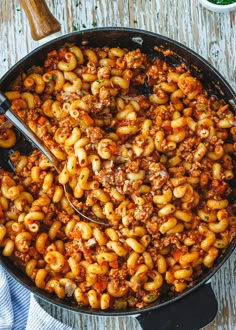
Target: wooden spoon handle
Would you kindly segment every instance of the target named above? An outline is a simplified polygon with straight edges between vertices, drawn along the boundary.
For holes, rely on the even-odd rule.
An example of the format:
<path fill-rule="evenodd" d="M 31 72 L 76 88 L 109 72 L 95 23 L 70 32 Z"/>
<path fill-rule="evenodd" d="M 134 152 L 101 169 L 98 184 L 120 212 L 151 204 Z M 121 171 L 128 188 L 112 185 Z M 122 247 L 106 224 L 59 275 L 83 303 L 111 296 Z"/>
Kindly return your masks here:
<path fill-rule="evenodd" d="M 20 2 L 24 10 L 30 24 L 31 33 L 32 37 L 34 40 L 38 40 L 42 39 L 47 36 L 56 32 L 60 31 L 61 27 L 59 22 L 58 21 L 51 13 L 45 1 L 46 0 L 20 0 Z"/>

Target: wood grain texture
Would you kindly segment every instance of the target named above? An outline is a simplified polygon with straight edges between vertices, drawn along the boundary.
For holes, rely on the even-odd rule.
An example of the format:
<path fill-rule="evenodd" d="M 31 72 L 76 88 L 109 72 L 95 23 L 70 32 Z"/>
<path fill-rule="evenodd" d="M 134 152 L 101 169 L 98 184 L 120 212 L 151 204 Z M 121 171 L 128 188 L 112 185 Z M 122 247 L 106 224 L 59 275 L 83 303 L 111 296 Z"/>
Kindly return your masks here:
<path fill-rule="evenodd" d="M 197 0 L 111 0 L 90 0 L 84 1 L 66 0 L 47 0 L 49 8 L 62 25 L 62 33 L 71 32 L 75 29 L 82 30 L 93 27 L 96 23 L 96 27 L 111 26 L 129 26 L 149 30 L 172 38 L 186 45 L 196 51 L 211 63 L 228 81 L 235 90 L 236 88 L 236 12 L 222 14 L 214 13 L 207 10 L 200 5 Z M 31 39 L 29 27 L 24 14 L 17 0 L 0 0 L 0 77 L 5 73 L 11 66 L 37 46 L 36 42 Z M 212 280 L 212 285 L 219 303 L 219 313 L 213 322 L 203 330 L 231 330 L 236 329 L 236 279 L 235 275 L 236 267 L 236 258 L 234 253 Z M 135 330 L 140 329 L 137 321 L 131 317 L 116 318 L 112 317 L 95 317 L 69 312 L 42 301 L 40 302 L 49 313 L 66 324 L 72 326 L 76 329 L 101 330 L 105 329 L 118 330 Z"/>

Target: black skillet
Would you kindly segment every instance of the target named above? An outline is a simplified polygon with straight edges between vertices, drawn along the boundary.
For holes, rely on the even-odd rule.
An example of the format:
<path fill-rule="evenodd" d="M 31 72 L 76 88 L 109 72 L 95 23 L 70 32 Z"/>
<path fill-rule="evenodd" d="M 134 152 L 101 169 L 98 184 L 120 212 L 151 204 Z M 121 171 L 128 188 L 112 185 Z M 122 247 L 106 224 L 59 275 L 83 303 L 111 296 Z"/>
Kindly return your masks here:
<path fill-rule="evenodd" d="M 10 69 L 0 80 L 0 90 L 6 91 L 10 83 L 21 73 L 34 65 L 42 65 L 47 53 L 68 43 L 75 43 L 80 46 L 82 42 L 87 42 L 88 46 L 95 47 L 107 46 L 112 47 L 119 47 L 131 49 L 140 48 L 142 52 L 154 57 L 163 58 L 172 65 L 177 65 L 184 62 L 189 68 L 194 76 L 200 79 L 206 89 L 211 93 L 231 103 L 232 109 L 236 111 L 236 94 L 225 80 L 207 61 L 191 50 L 175 41 L 157 34 L 141 30 L 126 28 L 99 28 L 67 34 L 47 43 L 31 52 Z M 196 281 L 193 287 L 181 294 L 169 296 L 164 296 L 158 301 L 141 310 L 137 309 L 121 310 L 116 311 L 112 310 L 101 311 L 79 306 L 70 299 L 61 300 L 44 291 L 37 288 L 32 281 L 7 258 L 1 257 L 1 264 L 8 273 L 37 296 L 51 303 L 75 312 L 93 315 L 106 316 L 135 316 L 140 323 L 143 329 L 166 329 L 170 330 L 177 329 L 192 330 L 201 328 L 213 320 L 218 310 L 218 304 L 209 280 L 226 261 L 232 253 L 236 245 L 236 236 L 223 255 L 219 257 L 212 268 L 205 271 Z M 46 35 L 59 30 L 59 24 L 49 13 L 44 1 L 28 0 L 20 2 L 23 4 L 27 3 L 27 15 L 30 20 L 33 39 L 40 39 Z M 33 146 L 18 133 L 18 140 L 13 150 L 19 150 L 23 153 L 28 154 L 33 150 Z M 0 148 L 0 167 L 9 170 L 8 155 L 13 151 Z M 154 45 L 164 50 L 169 49 L 175 53 L 171 56 L 164 56 L 162 52 L 153 51 Z M 44 20 L 38 17 L 34 22 L 34 16 L 40 14 L 43 5 L 44 15 Z M 143 93 L 149 93 L 145 89 Z"/>

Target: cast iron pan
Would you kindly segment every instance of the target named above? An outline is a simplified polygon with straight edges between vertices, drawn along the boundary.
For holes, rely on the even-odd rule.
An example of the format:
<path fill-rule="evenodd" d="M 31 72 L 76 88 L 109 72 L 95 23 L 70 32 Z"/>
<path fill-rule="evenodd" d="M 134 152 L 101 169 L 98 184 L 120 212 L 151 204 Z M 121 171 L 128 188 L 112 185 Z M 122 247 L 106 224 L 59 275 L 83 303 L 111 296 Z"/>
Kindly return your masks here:
<path fill-rule="evenodd" d="M 163 36 L 149 32 L 135 29 L 125 28 L 98 28 L 68 34 L 47 43 L 31 52 L 10 69 L 0 80 L 0 90 L 4 91 L 8 89 L 9 84 L 22 72 L 34 65 L 42 65 L 47 53 L 63 46 L 67 43 L 75 43 L 79 45 L 84 41 L 88 41 L 88 46 L 95 47 L 107 46 L 110 47 L 122 47 L 130 49 L 140 48 L 142 52 L 154 57 L 159 57 L 164 59 L 172 65 L 177 65 L 184 62 L 189 68 L 194 76 L 200 79 L 206 89 L 211 93 L 227 101 L 231 101 L 232 109 L 235 110 L 236 95 L 224 78 L 206 61 L 197 54 L 191 50 L 177 42 Z M 23 285 L 36 295 L 49 302 L 69 310 L 92 315 L 109 316 L 136 316 L 143 329 L 166 329 L 170 330 L 177 329 L 196 330 L 201 328 L 213 320 L 217 312 L 218 307 L 216 298 L 208 281 L 230 256 L 236 245 L 236 236 L 223 255 L 219 257 L 212 268 L 204 272 L 195 283 L 193 287 L 181 294 L 163 297 L 158 301 L 141 310 L 137 309 L 133 309 L 118 311 L 110 310 L 102 311 L 78 306 L 74 301 L 67 299 L 62 300 L 44 291 L 37 288 L 32 281 L 7 258 L 1 256 L 1 263 L 5 270 Z M 23 153 L 28 154 L 33 150 L 33 146 L 18 133 L 18 139 L 16 145 L 13 150 L 19 150 Z M 0 167 L 11 171 L 8 161 L 8 157 L 12 150 L 0 149 Z M 158 46 L 164 50 L 169 49 L 173 51 L 174 55 L 165 57 L 161 51 L 157 52 L 153 50 L 153 46 Z M 42 5 L 45 2 L 41 0 L 37 7 Z M 35 5 L 36 1 L 29 0 Z M 55 29 L 58 30 L 58 26 L 54 25 Z M 36 34 L 35 39 L 39 39 Z"/>

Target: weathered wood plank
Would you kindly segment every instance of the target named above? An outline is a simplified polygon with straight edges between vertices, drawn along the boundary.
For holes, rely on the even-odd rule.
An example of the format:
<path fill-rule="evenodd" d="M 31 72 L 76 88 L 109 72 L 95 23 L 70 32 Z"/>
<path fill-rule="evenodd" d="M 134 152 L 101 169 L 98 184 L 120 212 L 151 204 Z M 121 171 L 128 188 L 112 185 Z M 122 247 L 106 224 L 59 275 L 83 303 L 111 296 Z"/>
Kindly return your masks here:
<path fill-rule="evenodd" d="M 236 13 L 219 14 L 210 12 L 204 8 L 196 1 L 188 0 L 184 1 L 180 0 L 91 0 L 85 1 L 65 0 L 47 0 L 49 7 L 62 24 L 62 33 L 73 32 L 73 26 L 79 29 L 92 28 L 96 22 L 97 27 L 108 26 L 129 26 L 144 29 L 165 35 L 178 41 L 188 46 L 200 54 L 219 70 L 221 74 L 225 77 L 234 89 L 236 89 Z M 36 42 L 31 39 L 28 24 L 23 13 L 17 0 L 0 0 L 0 77 L 20 59 L 37 46 Z M 211 324 L 204 328 L 206 330 L 221 329 L 231 330 L 236 329 L 236 279 L 235 275 L 236 265 L 235 253 L 213 278 L 212 284 L 219 303 L 219 312 L 216 318 Z M 121 318 L 107 317 L 108 318 L 87 316 L 65 311 L 53 305 L 41 301 L 41 303 L 49 313 L 63 322 L 77 329 L 99 329 L 134 330 L 139 328 L 137 321 L 130 317 Z"/>

